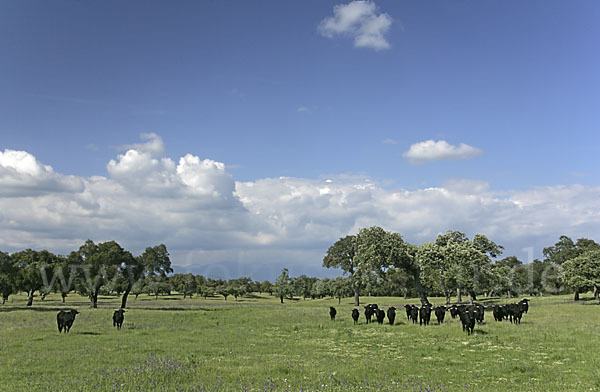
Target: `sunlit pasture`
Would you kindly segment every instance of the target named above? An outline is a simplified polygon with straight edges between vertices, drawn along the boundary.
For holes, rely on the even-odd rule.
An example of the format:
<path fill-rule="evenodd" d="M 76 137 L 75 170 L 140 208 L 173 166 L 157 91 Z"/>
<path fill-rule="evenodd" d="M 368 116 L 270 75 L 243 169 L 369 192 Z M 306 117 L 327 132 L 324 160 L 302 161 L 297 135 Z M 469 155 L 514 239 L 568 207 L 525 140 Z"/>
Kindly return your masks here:
<path fill-rule="evenodd" d="M 571 391 L 598 390 L 600 386 L 600 360 L 596 354 L 600 346 L 600 308 L 589 292 L 580 303 L 572 303 L 570 296 L 533 297 L 520 325 L 494 321 L 490 310 L 486 312 L 484 324 L 476 326 L 472 337 L 463 332 L 459 321 L 447 314 L 445 323 L 438 326 L 434 316 L 429 327 L 409 324 L 401 305 L 417 301 L 388 297 L 361 297 L 362 304 L 377 303 L 385 308 L 394 305 L 397 309 L 396 325 L 365 324 L 363 313 L 357 326 L 351 319 L 352 299 L 334 300 L 293 300 L 280 305 L 279 300 L 264 293 L 225 302 L 222 297 L 184 299 L 179 295 L 131 298 L 122 330 L 112 327 L 112 313 L 119 303 L 118 297 L 101 297 L 98 309 L 90 309 L 86 299 L 72 294 L 63 305 L 58 296 L 51 295 L 42 301 L 37 297 L 32 308 L 25 308 L 26 296 L 16 295 L 0 308 L 0 390 L 11 391 L 477 391 Z M 58 334 L 55 314 L 63 308 L 74 308 L 80 311 L 69 334 Z M 494 298 L 480 301 L 486 305 L 512 301 L 505 298 Z M 330 321 L 328 310 L 333 304 L 338 310 L 336 321 Z M 442 304 L 442 298 L 430 298 L 433 303 Z"/>

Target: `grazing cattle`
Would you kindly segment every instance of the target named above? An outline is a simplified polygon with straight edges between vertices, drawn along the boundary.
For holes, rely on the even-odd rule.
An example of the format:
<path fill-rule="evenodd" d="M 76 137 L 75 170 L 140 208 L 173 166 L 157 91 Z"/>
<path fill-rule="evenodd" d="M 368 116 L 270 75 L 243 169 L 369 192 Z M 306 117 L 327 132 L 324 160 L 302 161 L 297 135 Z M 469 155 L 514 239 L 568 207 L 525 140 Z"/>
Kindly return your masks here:
<path fill-rule="evenodd" d="M 80 313 L 76 310 L 71 310 L 67 311 L 61 310 L 57 315 L 57 321 L 59 333 L 63 332 L 68 333 L 73 324 L 76 315 Z"/>
<path fill-rule="evenodd" d="M 335 319 L 335 317 L 337 313 L 336 309 L 332 306 L 331 305 L 329 312 L 331 320 L 334 321 Z"/>
<path fill-rule="evenodd" d="M 434 312 L 438 322 L 438 324 L 443 323 L 445 317 L 446 311 L 446 310 L 445 306 L 439 306 L 434 309 Z"/>
<path fill-rule="evenodd" d="M 113 316 L 113 326 L 117 326 L 117 329 L 121 329 L 122 325 L 124 321 L 124 317 L 125 309 L 120 308 L 120 309 L 114 311 Z"/>
<path fill-rule="evenodd" d="M 467 331 L 468 335 L 471 335 L 473 332 L 475 324 L 475 308 L 473 307 L 465 308 L 467 307 L 463 307 L 458 309 L 459 313 L 458 314 L 461 321 L 463 331 Z"/>
<path fill-rule="evenodd" d="M 356 324 L 358 323 L 359 315 L 359 310 L 357 309 L 353 309 L 352 312 L 352 319 L 354 320 L 354 324 Z"/>
<path fill-rule="evenodd" d="M 505 307 L 502 305 L 495 305 L 493 309 L 493 315 L 495 320 L 498 321 L 502 321 L 505 316 L 506 316 Z"/>
<path fill-rule="evenodd" d="M 419 313 L 419 324 L 421 325 L 425 325 L 425 326 L 429 325 L 431 314 L 431 305 L 425 305 L 420 308 Z"/>
<path fill-rule="evenodd" d="M 395 312 L 396 308 L 392 306 L 393 307 L 389 307 L 387 311 L 387 317 L 390 325 L 394 325 L 396 314 Z"/>
<path fill-rule="evenodd" d="M 404 305 L 406 312 L 407 320 L 410 320 L 411 318 L 411 316 L 412 306 L 407 304 L 405 305 Z"/>
<path fill-rule="evenodd" d="M 378 324 L 382 325 L 384 321 L 386 314 L 382 309 L 375 309 L 375 313 Z"/>
<path fill-rule="evenodd" d="M 458 311 L 458 307 L 455 305 L 453 305 L 449 308 L 451 316 L 454 319 L 458 316 L 459 312 Z"/>
<path fill-rule="evenodd" d="M 520 301 L 519 302 L 524 313 L 528 313 L 528 305 L 529 299 L 525 298 Z"/>
<path fill-rule="evenodd" d="M 415 324 L 418 322 L 419 314 L 419 309 L 417 306 L 413 305 L 411 307 L 411 313 L 410 317 L 413 323 Z"/>

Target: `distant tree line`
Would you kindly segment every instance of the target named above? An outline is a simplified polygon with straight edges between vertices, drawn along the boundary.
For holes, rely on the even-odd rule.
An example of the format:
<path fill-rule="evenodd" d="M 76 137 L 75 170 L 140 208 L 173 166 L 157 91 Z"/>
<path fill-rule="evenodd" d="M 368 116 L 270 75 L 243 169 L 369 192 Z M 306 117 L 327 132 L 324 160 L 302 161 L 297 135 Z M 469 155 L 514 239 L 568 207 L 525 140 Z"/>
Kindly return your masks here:
<path fill-rule="evenodd" d="M 340 268 L 347 277 L 350 288 L 354 296 L 355 305 L 359 306 L 359 294 L 417 296 L 423 304 L 428 302 L 427 296 L 443 296 L 449 304 L 451 297 L 456 292 L 457 301 L 462 303 L 462 295 L 466 293 L 471 302 L 479 296 L 505 295 L 509 297 L 520 294 L 539 295 L 546 293 L 560 293 L 571 289 L 575 300 L 579 300 L 579 293 L 594 290 L 594 296 L 598 300 L 600 284 L 600 245 L 591 239 L 581 238 L 575 242 L 566 236 L 561 236 L 558 242 L 552 246 L 543 249 L 544 259 L 524 264 L 513 255 L 498 260 L 504 249 L 480 233 L 470 239 L 462 232 L 451 230 L 439 235 L 433 242 L 427 242 L 417 246 L 404 241 L 400 235 L 375 226 L 358 230 L 358 234 L 341 238 L 328 249 L 322 265 L 329 268 Z"/>
<path fill-rule="evenodd" d="M 570 290 L 578 301 L 580 293 L 593 290 L 596 300 L 600 295 L 600 245 L 591 239 L 581 238 L 575 241 L 563 235 L 554 245 L 543 249 L 544 259 L 525 264 L 514 256 L 498 259 L 504 248 L 480 233 L 469 239 L 463 232 L 451 231 L 438 235 L 435 241 L 414 245 L 404 241 L 400 234 L 389 232 L 379 227 L 359 229 L 358 234 L 341 238 L 328 248 L 322 266 L 342 269 L 344 275 L 333 279 L 302 276 L 292 277 L 285 267 L 274 283 L 253 281 L 250 277 L 223 280 L 187 273 L 173 274 L 169 254 L 164 244 L 146 248 L 140 256 L 134 256 L 113 240 L 97 244 L 89 240 L 67 256 L 57 255 L 45 250 L 39 251 L 29 249 L 13 253 L 0 252 L 0 295 L 3 305 L 11 295 L 21 292 L 28 294 L 27 306 L 32 306 L 36 292 L 43 299 L 50 293 L 60 293 L 63 301 L 71 291 L 88 297 L 92 307 L 97 307 L 99 295 L 115 294 L 121 296 L 121 306 L 125 309 L 130 293 L 137 298 L 141 293 L 157 297 L 162 294 L 181 293 L 184 298 L 196 295 L 204 298 L 222 296 L 224 300 L 248 296 L 254 293 L 266 293 L 278 297 L 283 304 L 284 299 L 333 297 L 339 300 L 353 295 L 355 306 L 359 305 L 359 295 L 379 296 L 418 297 L 425 304 L 428 296 L 443 296 L 449 304 L 453 295 L 461 303 L 465 293 L 472 303 L 478 296 L 562 294 Z"/>
<path fill-rule="evenodd" d="M 287 298 L 299 297 L 316 299 L 328 296 L 341 298 L 348 295 L 347 280 L 341 277 L 334 279 L 320 279 L 303 275 L 291 279 L 284 268 L 286 278 L 282 278 L 275 284 L 268 281 L 258 282 L 246 277 L 227 280 L 210 278 L 190 273 L 173 274 L 169 253 L 164 244 L 147 248 L 140 256 L 134 256 L 114 241 L 98 243 L 88 240 L 77 250 L 65 256 L 54 254 L 46 250 L 37 251 L 30 249 L 13 253 L 0 252 L 0 295 L 3 305 L 11 295 L 23 292 L 27 294 L 27 306 L 32 306 L 36 293 L 43 301 L 49 293 L 60 293 L 63 303 L 70 292 L 75 292 L 89 298 L 91 307 L 96 308 L 99 295 L 121 295 L 121 307 L 125 308 L 130 294 L 137 299 L 140 294 L 153 295 L 156 299 L 160 295 L 176 292 L 186 297 L 200 296 L 205 298 L 219 296 L 226 300 L 230 297 L 236 299 L 256 293 L 266 293 Z"/>
<path fill-rule="evenodd" d="M 122 296 L 122 308 L 126 307 L 128 295 L 142 285 L 149 290 L 159 290 L 168 280 L 167 275 L 173 272 L 168 251 L 164 244 L 148 248 L 140 255 L 135 257 L 116 242 L 112 241 L 97 244 L 88 239 L 80 248 L 66 256 L 54 254 L 46 250 L 39 251 L 28 249 L 10 254 L 0 251 L 0 294 L 3 304 L 7 301 L 10 295 L 25 291 L 28 297 L 27 306 L 32 306 L 35 292 L 38 292 L 42 300 L 51 292 L 60 293 L 64 302 L 68 294 L 74 291 L 89 298 L 91 306 L 96 309 L 99 295 L 113 292 Z"/>

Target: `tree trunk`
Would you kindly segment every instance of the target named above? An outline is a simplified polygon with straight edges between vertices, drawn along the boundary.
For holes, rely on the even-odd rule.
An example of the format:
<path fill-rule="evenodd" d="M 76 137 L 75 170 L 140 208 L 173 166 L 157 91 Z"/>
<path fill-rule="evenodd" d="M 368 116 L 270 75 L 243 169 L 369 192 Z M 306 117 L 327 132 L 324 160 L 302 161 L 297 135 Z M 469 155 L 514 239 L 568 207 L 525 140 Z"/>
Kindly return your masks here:
<path fill-rule="evenodd" d="M 2 298 L 2 304 L 3 306 L 6 302 L 8 298 L 4 296 Z"/>
<path fill-rule="evenodd" d="M 574 301 L 579 301 L 580 297 L 579 299 L 579 288 L 576 288 L 574 294 Z"/>
<path fill-rule="evenodd" d="M 599 298 L 599 290 L 598 286 L 595 285 L 594 288 L 594 299 L 598 300 Z"/>
<path fill-rule="evenodd" d="M 132 286 L 130 283 L 123 294 L 122 299 L 121 308 L 125 309 L 128 297 L 132 288 Z M 136 294 L 136 298 L 137 300 L 137 296 Z"/>
<path fill-rule="evenodd" d="M 475 291 L 473 290 L 469 290 L 469 297 L 471 302 L 473 301 L 477 301 L 477 295 Z"/>
<path fill-rule="evenodd" d="M 422 305 L 428 305 L 429 303 L 420 279 L 420 268 L 421 267 L 417 266 L 414 271 L 414 282 L 416 293 L 420 300 Z"/>
<path fill-rule="evenodd" d="M 67 293 L 61 293 L 62 301 L 63 305 L 66 301 L 66 299 Z"/>
<path fill-rule="evenodd" d="M 359 306 L 359 290 L 358 286 L 354 286 L 353 288 L 354 294 L 354 306 Z"/>
<path fill-rule="evenodd" d="M 462 302 L 462 298 L 461 289 L 459 288 L 457 288 L 457 302 L 460 303 Z"/>
<path fill-rule="evenodd" d="M 341 297 L 339 297 L 338 300 L 338 305 L 341 304 Z"/>
<path fill-rule="evenodd" d="M 95 292 L 90 294 L 91 306 L 93 309 L 97 308 L 98 296 L 98 292 Z"/>
<path fill-rule="evenodd" d="M 450 292 L 447 290 L 445 291 L 446 299 L 446 305 L 449 305 L 451 300 Z"/>
<path fill-rule="evenodd" d="M 507 293 L 507 298 L 510 298 L 508 299 L 512 298 L 512 295 L 510 290 L 508 290 Z"/>
<path fill-rule="evenodd" d="M 280 295 L 280 303 L 283 304 L 284 303 L 284 299 L 283 295 Z"/>
<path fill-rule="evenodd" d="M 32 290 L 30 291 L 28 291 L 28 301 L 26 305 L 27 307 L 32 306 L 33 300 L 33 295 L 34 291 Z"/>

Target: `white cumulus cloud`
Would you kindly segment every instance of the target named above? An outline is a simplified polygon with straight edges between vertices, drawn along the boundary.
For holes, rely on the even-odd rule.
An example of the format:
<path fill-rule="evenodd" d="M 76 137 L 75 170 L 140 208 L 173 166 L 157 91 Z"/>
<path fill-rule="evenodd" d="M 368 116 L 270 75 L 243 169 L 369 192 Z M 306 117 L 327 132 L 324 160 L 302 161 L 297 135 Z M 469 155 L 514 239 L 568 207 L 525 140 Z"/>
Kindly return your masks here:
<path fill-rule="evenodd" d="M 73 176 L 63 175 L 55 173 L 51 166 L 42 164 L 31 154 L 27 152 L 5 149 L 4 152 L 0 151 L 0 196 L 14 196 L 12 197 L 37 195 L 52 192 L 80 192 L 83 188 L 81 180 Z"/>
<path fill-rule="evenodd" d="M 317 30 L 323 35 L 330 38 L 339 35 L 344 35 L 354 37 L 354 45 L 357 47 L 365 47 L 377 50 L 389 49 L 390 45 L 385 36 L 389 29 L 392 23 L 392 19 L 387 13 L 381 13 L 377 14 L 377 7 L 375 3 L 371 1 L 361 1 L 357 0 L 346 4 L 338 5 L 334 6 L 333 12 L 333 16 L 325 18 L 320 24 Z"/>
<path fill-rule="evenodd" d="M 402 154 L 403 156 L 409 160 L 409 162 L 418 164 L 442 160 L 461 160 L 470 159 L 482 154 L 481 150 L 475 147 L 462 143 L 457 146 L 452 145 L 443 140 L 436 141 L 432 140 L 426 140 L 428 141 L 421 142 L 411 145 L 410 149 Z"/>
<path fill-rule="evenodd" d="M 162 138 L 158 135 L 154 133 L 141 133 L 140 138 L 147 141 L 143 143 L 134 144 L 130 145 L 123 145 L 119 147 L 119 150 L 135 150 L 139 152 L 143 152 L 151 154 L 152 157 L 160 157 L 164 156 L 165 151 L 163 142 Z"/>
<path fill-rule="evenodd" d="M 400 233 L 407 241 L 417 244 L 435 239 L 436 235 L 449 229 L 461 230 L 470 236 L 480 232 L 507 248 L 506 255 L 515 255 L 525 261 L 524 247 L 532 247 L 536 256 L 545 247 L 551 245 L 563 234 L 576 238 L 600 239 L 600 187 L 559 185 L 517 191 L 492 189 L 486 181 L 450 179 L 438 187 L 410 190 L 399 188 L 391 189 L 363 176 L 329 176 L 327 180 L 285 177 L 236 182 L 223 163 L 189 154 L 177 159 L 156 156 L 140 147 L 121 154 L 107 164 L 108 176 L 76 177 L 59 174 L 27 152 L 7 150 L 0 154 L 0 250 L 43 249 L 64 254 L 77 248 L 88 238 L 98 241 L 114 240 L 138 255 L 147 247 L 162 243 L 167 245 L 174 264 L 188 266 L 198 273 L 217 273 L 227 277 L 237 277 L 250 274 L 261 279 L 274 279 L 282 267 L 289 267 L 293 273 L 318 274 L 327 248 L 342 236 L 356 233 L 360 228 L 375 225 Z"/>

